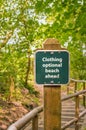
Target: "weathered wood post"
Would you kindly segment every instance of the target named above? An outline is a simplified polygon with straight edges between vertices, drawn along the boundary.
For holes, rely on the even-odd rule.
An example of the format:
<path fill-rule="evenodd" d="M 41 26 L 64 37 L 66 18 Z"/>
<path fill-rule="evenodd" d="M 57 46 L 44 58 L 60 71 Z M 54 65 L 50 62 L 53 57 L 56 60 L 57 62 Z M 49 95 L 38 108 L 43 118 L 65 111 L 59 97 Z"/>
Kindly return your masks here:
<path fill-rule="evenodd" d="M 75 117 L 78 118 L 79 118 L 79 95 L 75 97 L 75 104 L 76 102 L 75 107 Z M 78 130 L 79 128 L 78 121 L 76 121 L 75 124 L 75 130 Z"/>
<path fill-rule="evenodd" d="M 69 66 L 69 55 L 67 51 L 61 48 L 61 46 L 58 41 L 58 40 L 51 38 L 50 38 L 46 40 L 43 45 L 43 50 L 38 50 L 35 54 L 35 79 L 37 84 L 44 85 L 44 130 L 61 130 L 61 84 L 67 84 L 69 79 L 69 72 L 68 74 Z"/>
<path fill-rule="evenodd" d="M 83 97 L 83 106 L 86 107 L 86 96 L 84 94 Z M 83 82 L 83 90 L 85 90 L 85 82 Z"/>
<path fill-rule="evenodd" d="M 78 85 L 77 81 L 75 81 L 75 84 L 74 93 L 78 92 L 77 91 L 77 83 Z"/>
<path fill-rule="evenodd" d="M 32 130 L 38 130 L 38 115 L 37 115 L 33 118 L 32 123 Z"/>
<path fill-rule="evenodd" d="M 44 85 L 44 130 L 61 130 L 61 87 L 60 85 L 54 86 Z M 60 50 L 61 48 L 60 44 L 59 43 L 56 39 L 48 39 L 44 42 L 43 46 L 45 51 L 46 50 Z"/>

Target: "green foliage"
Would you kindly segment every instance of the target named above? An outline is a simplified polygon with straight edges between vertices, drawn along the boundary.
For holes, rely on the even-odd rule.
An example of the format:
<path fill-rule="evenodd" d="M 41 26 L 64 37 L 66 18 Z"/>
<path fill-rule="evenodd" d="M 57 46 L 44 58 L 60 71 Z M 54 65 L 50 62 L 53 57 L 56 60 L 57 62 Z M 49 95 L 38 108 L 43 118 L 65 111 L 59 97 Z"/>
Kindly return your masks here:
<path fill-rule="evenodd" d="M 28 89 L 30 94 L 34 94 L 36 96 L 40 95 L 38 94 L 40 93 L 36 91 L 32 84 L 28 84 L 28 85 L 24 87 Z"/>
<path fill-rule="evenodd" d="M 79 79 L 86 79 L 86 62 L 85 64 L 86 58 L 86 19 L 86 4 L 85 0 L 58 0 L 21 0 L 6 0 L 2 1 L 2 0 L 0 2 L 0 90 L 4 92 L 9 90 L 10 82 L 11 84 L 10 77 L 13 77 L 15 85 L 15 87 L 25 87 L 25 82 L 27 82 L 29 75 L 30 70 L 28 69 L 29 65 L 28 61 L 28 57 L 30 57 L 34 51 L 33 52 L 32 47 L 37 49 L 42 47 L 42 44 L 44 40 L 51 37 L 53 38 L 57 38 L 60 42 L 62 46 L 67 48 L 68 49 L 70 53 L 71 71 L 71 77 Z M 28 88 L 31 89 L 32 87 Z"/>

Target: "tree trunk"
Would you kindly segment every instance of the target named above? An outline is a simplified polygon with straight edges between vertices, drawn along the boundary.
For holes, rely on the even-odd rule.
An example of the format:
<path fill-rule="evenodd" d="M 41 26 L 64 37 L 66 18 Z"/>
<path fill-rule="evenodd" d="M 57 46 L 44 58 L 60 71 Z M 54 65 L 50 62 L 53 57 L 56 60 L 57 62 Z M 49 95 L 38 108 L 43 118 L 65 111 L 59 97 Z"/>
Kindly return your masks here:
<path fill-rule="evenodd" d="M 28 82 L 28 78 L 30 70 L 30 55 L 28 55 L 28 62 L 26 74 L 25 81 L 25 86 L 27 86 Z"/>

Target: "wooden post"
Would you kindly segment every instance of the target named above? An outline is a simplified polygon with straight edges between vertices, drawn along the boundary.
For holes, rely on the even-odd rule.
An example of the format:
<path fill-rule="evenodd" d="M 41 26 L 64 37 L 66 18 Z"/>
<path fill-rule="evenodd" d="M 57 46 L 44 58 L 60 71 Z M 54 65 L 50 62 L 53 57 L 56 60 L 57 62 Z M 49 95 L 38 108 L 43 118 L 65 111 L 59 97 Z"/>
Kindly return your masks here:
<path fill-rule="evenodd" d="M 51 85 L 53 86 L 49 85 L 44 85 L 44 130 L 61 130 L 61 86 L 59 85 Z M 56 39 L 54 39 L 50 38 L 46 40 L 43 45 L 44 50 L 61 50 L 61 46 L 60 45 Z"/>
<path fill-rule="evenodd" d="M 33 118 L 32 123 L 32 130 L 38 130 L 38 115 L 37 115 Z"/>
<path fill-rule="evenodd" d="M 75 84 L 74 93 L 78 92 L 77 91 L 77 81 L 75 81 Z"/>
<path fill-rule="evenodd" d="M 83 96 L 83 106 L 86 107 L 85 101 L 86 103 L 86 98 L 84 94 Z M 83 90 L 85 90 L 85 82 L 83 82 Z"/>
<path fill-rule="evenodd" d="M 75 104 L 76 102 L 75 107 L 75 117 L 78 118 L 79 118 L 79 95 L 75 97 Z M 78 122 L 77 120 L 75 123 L 75 130 L 78 130 L 79 129 Z"/>
<path fill-rule="evenodd" d="M 69 89 L 70 91 L 69 87 L 69 83 L 67 86 L 67 96 L 69 93 Z"/>

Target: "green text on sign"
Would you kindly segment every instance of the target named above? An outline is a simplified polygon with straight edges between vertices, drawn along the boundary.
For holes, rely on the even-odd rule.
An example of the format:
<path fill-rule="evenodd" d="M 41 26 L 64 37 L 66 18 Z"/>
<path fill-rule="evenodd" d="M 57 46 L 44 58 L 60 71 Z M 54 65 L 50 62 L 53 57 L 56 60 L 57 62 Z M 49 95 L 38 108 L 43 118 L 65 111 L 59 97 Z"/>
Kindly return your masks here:
<path fill-rule="evenodd" d="M 48 50 L 50 51 L 44 50 L 39 50 L 41 51 L 37 51 L 35 54 L 35 79 L 37 84 L 51 85 L 66 84 L 69 82 L 69 55 L 68 51 L 58 50 Z"/>

